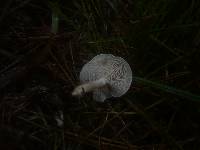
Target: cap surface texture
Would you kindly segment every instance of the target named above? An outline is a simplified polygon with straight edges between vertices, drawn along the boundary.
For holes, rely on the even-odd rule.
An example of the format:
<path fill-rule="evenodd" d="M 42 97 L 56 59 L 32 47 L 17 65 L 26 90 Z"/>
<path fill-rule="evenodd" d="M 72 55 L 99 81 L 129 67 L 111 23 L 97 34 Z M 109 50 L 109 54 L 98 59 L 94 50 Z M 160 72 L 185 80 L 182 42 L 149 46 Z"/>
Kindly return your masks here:
<path fill-rule="evenodd" d="M 131 69 L 129 65 L 123 58 L 114 56 L 115 55 L 109 54 L 101 54 L 96 56 L 90 61 L 86 64 L 84 65 L 80 73 L 80 81 L 82 84 L 98 80 L 102 78 L 106 79 L 108 86 L 103 87 L 99 89 L 95 89 L 93 93 L 93 97 L 96 101 L 100 101 L 102 102 L 106 99 L 112 97 L 119 97 L 126 93 L 130 87 L 132 80 L 132 73 Z"/>

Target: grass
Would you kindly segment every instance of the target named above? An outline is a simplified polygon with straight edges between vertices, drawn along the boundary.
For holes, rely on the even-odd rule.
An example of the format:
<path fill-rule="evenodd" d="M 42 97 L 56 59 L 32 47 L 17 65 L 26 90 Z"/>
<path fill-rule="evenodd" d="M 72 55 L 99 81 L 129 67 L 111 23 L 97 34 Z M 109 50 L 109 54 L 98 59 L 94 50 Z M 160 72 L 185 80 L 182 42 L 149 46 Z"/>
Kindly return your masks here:
<path fill-rule="evenodd" d="M 11 0 L 3 2 L 0 6 L 0 113 L 0 149 L 60 149 L 65 150 L 102 149 L 133 149 L 140 150 L 157 149 L 161 150 L 170 149 L 178 149 L 183 150 L 200 148 L 200 140 L 199 136 L 200 126 L 200 93 L 199 62 L 200 56 L 199 47 L 200 43 L 199 36 L 200 17 L 199 2 L 194 0 L 190 1 L 183 0 L 169 1 L 160 0 L 156 1 L 143 0 L 137 1 L 107 0 L 103 1 L 95 0 L 53 1 L 48 0 L 42 1 L 24 0 L 20 1 Z M 83 65 L 93 57 L 101 53 L 109 53 L 122 57 L 127 60 L 133 71 L 133 83 L 127 93 L 119 98 L 111 98 L 102 103 L 95 102 L 89 94 L 82 98 L 75 98 L 71 96 L 72 89 L 79 84 L 79 73 Z M 62 124 L 57 124 L 59 119 Z"/>

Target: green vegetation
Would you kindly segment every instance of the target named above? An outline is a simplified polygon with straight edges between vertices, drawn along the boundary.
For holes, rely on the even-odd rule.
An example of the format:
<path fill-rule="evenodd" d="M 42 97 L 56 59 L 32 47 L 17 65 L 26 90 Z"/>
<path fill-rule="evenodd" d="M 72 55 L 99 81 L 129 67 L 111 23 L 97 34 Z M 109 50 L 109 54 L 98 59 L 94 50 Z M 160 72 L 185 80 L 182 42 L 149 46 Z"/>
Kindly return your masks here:
<path fill-rule="evenodd" d="M 174 0 L 87 0 L 59 1 L 41 0 L 8 0 L 0 4 L 0 149 L 33 149 L 42 150 L 47 149 L 60 150 L 111 149 L 129 149 L 144 150 L 155 149 L 164 150 L 168 149 L 191 150 L 200 150 L 200 73 L 199 69 L 200 63 L 200 1 Z M 130 65 L 134 74 L 131 88 L 125 95 L 119 98 L 112 98 L 103 103 L 95 102 L 89 93 L 82 98 L 76 98 L 71 96 L 72 89 L 79 84 L 79 73 L 83 65 L 93 57 L 101 53 L 110 53 L 114 55 L 123 57 Z M 62 117 L 64 122 L 62 126 Z"/>

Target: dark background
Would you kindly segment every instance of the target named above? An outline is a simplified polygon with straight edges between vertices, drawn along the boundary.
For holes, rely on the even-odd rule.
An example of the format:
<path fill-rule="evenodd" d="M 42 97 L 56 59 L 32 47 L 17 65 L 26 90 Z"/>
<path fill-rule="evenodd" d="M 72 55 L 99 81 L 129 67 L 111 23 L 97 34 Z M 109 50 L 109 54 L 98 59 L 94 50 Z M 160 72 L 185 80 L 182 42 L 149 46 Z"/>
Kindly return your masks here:
<path fill-rule="evenodd" d="M 73 150 L 96 149 L 108 150 L 125 149 L 141 149 L 145 150 L 156 149 L 163 150 L 167 149 L 196 150 L 200 149 L 200 95 L 200 48 L 200 1 L 196 0 L 80 0 L 67 1 L 29 0 L 8 0 L 1 1 L 0 8 L 0 149 L 39 150 L 50 149 Z M 79 84 L 79 72 L 84 64 L 100 53 L 108 53 L 122 57 L 130 64 L 134 76 L 132 86 L 126 94 L 119 98 L 111 98 L 102 103 L 95 102 L 90 93 L 81 98 L 76 98 L 71 96 L 72 89 Z M 59 127 L 56 121 L 63 113 L 64 125 Z M 57 27 L 55 18 L 59 18 Z"/>

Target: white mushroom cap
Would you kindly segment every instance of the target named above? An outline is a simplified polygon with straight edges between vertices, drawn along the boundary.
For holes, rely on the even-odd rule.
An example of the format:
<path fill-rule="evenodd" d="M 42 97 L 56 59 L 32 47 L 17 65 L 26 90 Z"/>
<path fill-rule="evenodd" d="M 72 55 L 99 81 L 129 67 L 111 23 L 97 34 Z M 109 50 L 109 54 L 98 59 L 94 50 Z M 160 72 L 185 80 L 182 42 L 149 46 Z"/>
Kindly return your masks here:
<path fill-rule="evenodd" d="M 112 97 L 119 97 L 126 93 L 130 87 L 132 80 L 132 73 L 131 69 L 129 65 L 123 58 L 114 56 L 111 54 L 101 54 L 96 56 L 90 61 L 88 63 L 84 65 L 80 73 L 80 80 L 82 84 L 83 84 L 101 79 L 105 79 L 107 84 L 107 85 L 100 88 L 94 90 L 93 93 L 93 97 L 96 101 L 100 101 L 102 102 L 106 99 Z"/>

